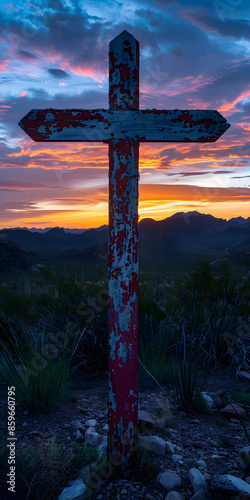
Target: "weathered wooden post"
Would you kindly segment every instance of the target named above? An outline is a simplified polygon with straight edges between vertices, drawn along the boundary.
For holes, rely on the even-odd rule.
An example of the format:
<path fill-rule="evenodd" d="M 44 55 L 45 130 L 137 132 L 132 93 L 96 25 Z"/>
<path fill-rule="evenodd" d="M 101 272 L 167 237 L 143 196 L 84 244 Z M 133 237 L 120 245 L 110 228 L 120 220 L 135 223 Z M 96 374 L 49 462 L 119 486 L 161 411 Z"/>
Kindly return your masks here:
<path fill-rule="evenodd" d="M 31 110 L 18 124 L 34 141 L 97 141 L 109 144 L 109 427 L 108 460 L 112 467 L 112 478 L 132 477 L 137 436 L 138 410 L 137 366 L 138 320 L 138 162 L 140 142 L 215 142 L 230 126 L 218 111 L 194 110 L 139 110 L 139 44 L 128 32 L 124 31 L 110 43 L 110 71 L 109 110 L 100 109 L 90 110 L 75 109 L 71 110 L 46 109 L 42 110 Z"/>
<path fill-rule="evenodd" d="M 138 169 L 139 149 L 139 142 L 134 137 L 113 139 L 109 140 L 109 362 L 109 417 L 108 458 L 114 468 L 113 477 L 130 477 L 136 461 L 136 452 L 130 451 L 136 448 L 137 438 L 138 410 L 138 187 L 139 173 Z M 124 119 L 129 116 L 129 110 L 139 110 L 139 43 L 133 36 L 124 31 L 110 43 L 109 52 L 109 110 L 125 110 Z"/>

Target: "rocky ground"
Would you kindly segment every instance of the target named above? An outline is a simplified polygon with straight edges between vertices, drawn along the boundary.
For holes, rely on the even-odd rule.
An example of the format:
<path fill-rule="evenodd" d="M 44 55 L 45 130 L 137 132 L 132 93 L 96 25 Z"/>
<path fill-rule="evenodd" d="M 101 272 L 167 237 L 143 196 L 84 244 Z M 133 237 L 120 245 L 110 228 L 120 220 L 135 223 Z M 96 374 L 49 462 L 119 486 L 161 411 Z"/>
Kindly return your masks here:
<path fill-rule="evenodd" d="M 208 414 L 190 415 L 171 406 L 162 390 L 148 378 L 139 378 L 139 389 L 140 449 L 148 450 L 149 459 L 147 463 L 148 471 L 157 469 L 156 477 L 146 486 L 140 481 L 121 481 L 111 482 L 99 477 L 99 487 L 92 486 L 93 498 L 100 500 L 112 499 L 181 500 L 203 500 L 207 498 L 222 500 L 228 498 L 240 500 L 250 499 L 250 472 L 240 458 L 240 450 L 250 445 L 238 414 L 233 408 L 226 416 L 223 412 L 226 397 L 229 402 L 235 403 L 236 392 L 243 388 L 250 390 L 249 379 L 243 377 L 236 380 L 234 371 L 210 373 L 203 389 L 214 401 Z M 54 409 L 47 413 L 24 411 L 17 407 L 16 416 L 16 425 L 17 447 L 26 450 L 30 442 L 37 442 L 48 448 L 52 436 L 56 434 L 57 440 L 67 450 L 74 439 L 92 444 L 98 444 L 100 450 L 105 450 L 107 439 L 107 411 L 108 391 L 107 376 L 88 379 L 78 379 L 71 388 L 67 399 L 57 405 Z M 61 493 L 60 500 L 79 498 L 84 500 L 91 497 L 86 491 L 86 471 L 83 470 L 78 478 Z M 6 386 L 0 386 L 0 434 L 6 436 L 6 412 L 7 390 Z M 174 385 L 168 384 L 162 388 L 176 404 Z M 241 418 L 250 437 L 250 416 L 243 411 Z"/>

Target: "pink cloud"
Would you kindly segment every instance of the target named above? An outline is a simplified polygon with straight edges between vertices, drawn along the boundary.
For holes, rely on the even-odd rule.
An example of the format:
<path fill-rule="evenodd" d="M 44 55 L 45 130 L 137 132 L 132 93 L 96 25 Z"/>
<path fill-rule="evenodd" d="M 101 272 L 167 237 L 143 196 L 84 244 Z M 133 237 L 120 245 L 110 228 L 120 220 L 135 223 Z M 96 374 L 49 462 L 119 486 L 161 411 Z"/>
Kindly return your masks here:
<path fill-rule="evenodd" d="M 19 96 L 19 97 L 23 97 L 27 95 L 28 94 L 24 91 L 20 91 Z"/>
<path fill-rule="evenodd" d="M 0 71 L 8 71 L 8 69 L 6 67 L 10 61 L 8 60 L 4 60 L 0 65 Z"/>
<path fill-rule="evenodd" d="M 60 63 L 60 68 L 64 70 L 69 70 L 73 73 L 77 75 L 82 76 L 93 78 L 93 80 L 98 81 L 96 82 L 104 81 L 108 75 L 108 71 L 103 72 L 105 71 L 101 70 L 101 68 L 97 68 L 92 66 L 84 66 L 84 64 L 83 63 L 79 64 L 73 64 L 68 60 L 64 60 L 64 61 Z"/>
<path fill-rule="evenodd" d="M 235 108 L 236 105 L 241 101 L 250 97 L 250 90 L 245 90 L 247 91 L 243 91 L 236 99 L 231 102 L 224 102 L 218 109 L 219 112 L 223 112 L 225 116 L 225 117 L 231 114 L 232 114 L 232 110 L 234 112 L 240 111 L 240 110 Z"/>

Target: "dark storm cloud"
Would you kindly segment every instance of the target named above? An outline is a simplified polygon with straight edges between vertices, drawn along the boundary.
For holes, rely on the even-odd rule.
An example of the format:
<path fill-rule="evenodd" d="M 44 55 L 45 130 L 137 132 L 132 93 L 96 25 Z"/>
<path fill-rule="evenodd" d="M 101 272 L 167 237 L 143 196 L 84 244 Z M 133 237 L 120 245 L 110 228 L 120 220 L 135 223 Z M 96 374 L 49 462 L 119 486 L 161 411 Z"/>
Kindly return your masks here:
<path fill-rule="evenodd" d="M 25 60 L 23 61 L 28 61 L 32 60 L 37 59 L 37 56 L 31 53 L 24 50 L 21 50 L 21 49 L 17 51 L 17 55 L 19 58 L 20 59 Z"/>
<path fill-rule="evenodd" d="M 244 176 L 234 176 L 231 178 L 236 179 L 249 178 L 250 176 L 250 175 L 246 175 Z"/>
<path fill-rule="evenodd" d="M 184 177 L 189 176 L 197 176 L 212 173 L 209 171 L 201 171 L 191 172 L 187 172 L 183 171 L 185 172 L 168 173 L 166 173 L 166 175 L 171 176 L 175 176 L 175 175 Z"/>
<path fill-rule="evenodd" d="M 49 75 L 56 79 L 62 80 L 69 79 L 70 77 L 70 75 L 64 71 L 59 69 L 46 69 Z"/>
<path fill-rule="evenodd" d="M 166 173 L 167 176 L 179 176 L 184 177 L 193 176 L 197 176 L 209 174 L 227 174 L 232 173 L 231 171 L 221 170 L 219 171 L 205 171 L 187 172 L 187 171 L 172 173 Z"/>
<path fill-rule="evenodd" d="M 108 41 L 104 40 L 106 51 L 103 52 L 103 48 L 100 42 L 104 35 L 105 30 L 108 26 L 111 27 L 111 23 L 105 22 L 95 16 L 91 17 L 77 1 L 69 6 L 64 2 L 57 1 L 49 3 L 36 2 L 37 8 L 35 11 L 31 6 L 19 7 L 19 14 L 16 18 L 13 14 L 1 13 L 2 21 L 2 25 L 8 33 L 8 40 L 12 48 L 18 47 L 19 56 L 29 58 L 30 54 L 50 62 L 57 58 L 63 57 L 67 61 L 69 66 L 74 66 L 83 65 L 89 63 L 94 68 L 95 66 L 103 70 L 106 69 L 104 53 L 108 58 Z"/>
<path fill-rule="evenodd" d="M 216 16 L 204 16 L 202 15 L 196 16 L 192 14 L 188 14 L 187 17 L 193 22 L 203 26 L 207 31 L 212 31 L 217 33 L 223 37 L 230 37 L 235 38 L 241 40 L 243 39 L 248 40 L 250 39 L 250 21 L 243 19 L 228 19 L 230 18 L 221 19 Z"/>
<path fill-rule="evenodd" d="M 226 170 L 221 170 L 219 171 L 215 171 L 211 173 L 216 174 L 221 174 L 219 175 L 224 174 L 229 174 L 233 172 Z M 221 167 L 221 164 L 220 165 Z"/>

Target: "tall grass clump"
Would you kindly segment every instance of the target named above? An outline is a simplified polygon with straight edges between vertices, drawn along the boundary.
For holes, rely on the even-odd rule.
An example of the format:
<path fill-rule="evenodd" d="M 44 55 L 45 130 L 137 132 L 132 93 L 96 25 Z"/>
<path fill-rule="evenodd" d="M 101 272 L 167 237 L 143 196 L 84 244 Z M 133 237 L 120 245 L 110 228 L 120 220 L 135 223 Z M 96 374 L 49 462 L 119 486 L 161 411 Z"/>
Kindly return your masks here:
<path fill-rule="evenodd" d="M 15 387 L 17 401 L 21 406 L 46 409 L 53 406 L 58 400 L 69 378 L 69 371 L 72 359 L 79 339 L 74 340 L 73 345 L 70 341 L 69 336 L 65 335 L 59 350 L 52 340 L 42 332 L 35 331 L 32 335 L 23 330 L 22 340 L 16 334 L 13 329 L 10 327 L 4 331 L 4 336 L 8 343 L 0 341 L 0 373 L 2 380 Z"/>
<path fill-rule="evenodd" d="M 173 308 L 172 323 L 176 330 L 175 339 L 171 347 L 172 359 L 172 372 L 178 396 L 185 409 L 195 409 L 193 400 L 195 388 L 198 382 L 198 374 L 203 373 L 205 378 L 198 392 L 200 394 L 210 368 L 234 363 L 238 364 L 244 351 L 244 344 L 243 339 L 247 340 L 239 327 L 242 323 L 242 316 L 247 314 L 248 303 L 246 286 L 241 282 L 239 272 L 235 266 L 232 270 L 227 266 L 222 266 L 219 270 L 219 274 L 215 274 L 208 263 L 203 262 L 198 270 L 189 274 L 179 288 L 176 295 L 176 300 Z"/>
<path fill-rule="evenodd" d="M 171 377 L 170 356 L 169 345 L 170 347 L 174 334 L 174 329 L 171 323 L 171 311 L 166 310 L 164 302 L 164 298 L 158 285 L 154 286 L 149 286 L 139 289 L 139 359 L 144 366 L 153 376 L 162 381 L 169 381 Z"/>

